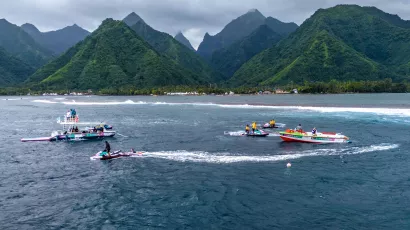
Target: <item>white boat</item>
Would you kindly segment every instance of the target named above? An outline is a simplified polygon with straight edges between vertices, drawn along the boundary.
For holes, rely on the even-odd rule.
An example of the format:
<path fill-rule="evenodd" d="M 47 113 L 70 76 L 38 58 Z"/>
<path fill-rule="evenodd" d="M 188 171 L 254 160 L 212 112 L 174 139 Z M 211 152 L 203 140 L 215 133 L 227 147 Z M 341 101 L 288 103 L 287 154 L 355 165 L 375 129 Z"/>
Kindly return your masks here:
<path fill-rule="evenodd" d="M 312 132 L 305 132 L 301 130 L 300 131 L 296 131 L 289 129 L 283 132 L 280 132 L 280 137 L 283 141 L 288 142 L 292 142 L 313 143 L 349 143 L 351 142 L 347 136 L 340 134 L 342 133 L 326 132 L 318 132 L 315 134 L 310 133 Z"/>
<path fill-rule="evenodd" d="M 45 141 L 78 141 L 100 139 L 115 136 L 116 132 L 111 130 L 107 130 L 107 125 L 102 122 L 80 122 L 78 114 L 74 117 L 66 117 L 62 119 L 60 117 L 56 120 L 58 124 L 62 125 L 62 130 L 53 131 L 49 137 L 31 138 L 25 138 L 21 139 L 22 142 Z"/>

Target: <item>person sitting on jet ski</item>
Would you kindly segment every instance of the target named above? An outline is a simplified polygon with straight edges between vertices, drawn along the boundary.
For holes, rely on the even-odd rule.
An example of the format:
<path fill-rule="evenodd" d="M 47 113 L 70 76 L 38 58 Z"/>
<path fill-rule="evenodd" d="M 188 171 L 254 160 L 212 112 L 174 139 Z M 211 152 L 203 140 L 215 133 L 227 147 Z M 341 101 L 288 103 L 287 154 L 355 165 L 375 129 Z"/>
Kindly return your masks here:
<path fill-rule="evenodd" d="M 257 131 L 257 126 L 256 122 L 253 122 L 252 125 L 253 134 L 255 131 L 256 129 Z"/>
<path fill-rule="evenodd" d="M 106 152 L 109 157 L 110 155 L 110 145 L 107 140 L 106 142 L 105 140 L 105 150 L 102 152 Z"/>
<path fill-rule="evenodd" d="M 248 124 L 247 124 L 245 128 L 246 135 L 247 134 L 249 134 L 250 130 L 250 128 Z"/>
<path fill-rule="evenodd" d="M 275 128 L 275 121 L 276 120 L 272 119 L 269 124 L 271 125 L 269 126 L 273 128 L 274 126 Z"/>

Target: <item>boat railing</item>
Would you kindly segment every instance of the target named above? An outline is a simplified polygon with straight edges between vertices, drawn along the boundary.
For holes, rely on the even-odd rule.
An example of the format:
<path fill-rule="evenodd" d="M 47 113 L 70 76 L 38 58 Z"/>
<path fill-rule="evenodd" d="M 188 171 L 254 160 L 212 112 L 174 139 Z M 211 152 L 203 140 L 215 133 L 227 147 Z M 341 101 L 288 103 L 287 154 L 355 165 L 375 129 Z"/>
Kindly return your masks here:
<path fill-rule="evenodd" d="M 61 117 L 58 117 L 57 119 L 57 123 L 78 123 L 79 121 L 79 116 L 77 115 L 73 116 L 68 116 L 70 117 L 64 116 L 62 120 Z"/>
<path fill-rule="evenodd" d="M 71 117 L 65 117 L 64 121 L 67 122 L 73 122 L 78 123 L 79 121 L 79 116 L 77 115 L 73 116 L 75 117 L 69 116 Z"/>

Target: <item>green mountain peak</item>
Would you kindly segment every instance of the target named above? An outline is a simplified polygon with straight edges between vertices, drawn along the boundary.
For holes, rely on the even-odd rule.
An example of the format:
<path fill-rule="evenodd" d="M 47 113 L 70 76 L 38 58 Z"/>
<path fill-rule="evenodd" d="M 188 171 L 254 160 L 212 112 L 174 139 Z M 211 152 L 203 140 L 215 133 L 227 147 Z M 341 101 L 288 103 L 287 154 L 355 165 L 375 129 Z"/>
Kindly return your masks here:
<path fill-rule="evenodd" d="M 321 9 L 317 11 L 301 25 L 299 29 L 273 47 L 255 56 L 241 67 L 230 81 L 235 85 L 256 85 L 261 84 L 266 85 L 285 84 L 289 82 L 302 83 L 306 81 L 327 81 L 334 79 L 342 81 L 375 80 L 386 78 L 391 78 L 396 81 L 407 79 L 410 72 L 408 64 L 410 60 L 410 31 L 407 27 L 408 22 L 374 8 L 362 7 L 355 5 L 340 5 L 327 9 Z"/>
<path fill-rule="evenodd" d="M 100 27 L 84 40 L 64 53 L 63 55 L 41 68 L 33 75 L 29 78 L 28 83 L 37 87 L 53 89 L 94 89 L 124 87 L 139 88 L 173 85 L 195 85 L 204 84 L 208 83 L 195 73 L 189 71 L 168 58 L 159 54 L 149 44 L 144 41 L 122 21 L 116 21 L 112 19 L 105 19 Z"/>

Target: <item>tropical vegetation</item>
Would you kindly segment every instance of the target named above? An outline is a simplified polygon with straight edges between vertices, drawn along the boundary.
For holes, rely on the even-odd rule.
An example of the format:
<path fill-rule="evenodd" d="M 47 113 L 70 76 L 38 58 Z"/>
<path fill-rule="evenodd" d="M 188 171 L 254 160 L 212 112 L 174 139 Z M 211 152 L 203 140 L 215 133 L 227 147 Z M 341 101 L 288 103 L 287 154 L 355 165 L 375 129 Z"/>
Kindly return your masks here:
<path fill-rule="evenodd" d="M 281 41 L 277 45 L 258 54 L 240 68 L 231 80 L 232 85 L 267 85 L 282 84 L 292 81 L 299 84 L 305 81 L 312 82 L 327 82 L 333 79 L 339 81 L 373 81 L 390 77 L 395 83 L 408 79 L 410 56 L 410 36 L 409 23 L 400 19 L 396 16 L 387 14 L 375 8 L 363 7 L 352 5 L 341 5 L 326 10 L 320 9 L 310 18 L 303 23 L 297 31 Z"/>
<path fill-rule="evenodd" d="M 156 51 L 123 22 L 110 19 L 106 19 L 101 26 L 83 41 L 79 43 L 61 56 L 38 70 L 28 81 L 32 87 L 39 89 L 101 89 L 107 87 L 115 88 L 130 85 L 140 88 L 173 85 L 194 85 L 207 84 L 207 79 L 200 78 L 201 76 L 182 67 L 167 57 L 160 54 Z"/>

